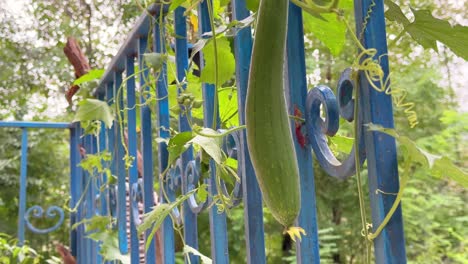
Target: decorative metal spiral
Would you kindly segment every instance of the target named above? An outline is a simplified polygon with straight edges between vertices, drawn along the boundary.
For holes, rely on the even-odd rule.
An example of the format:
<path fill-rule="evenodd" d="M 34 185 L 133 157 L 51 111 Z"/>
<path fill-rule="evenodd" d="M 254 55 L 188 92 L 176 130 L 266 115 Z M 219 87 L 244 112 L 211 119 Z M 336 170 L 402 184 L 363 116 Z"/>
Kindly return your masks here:
<path fill-rule="evenodd" d="M 330 149 L 327 143 L 327 136 L 334 136 L 339 128 L 339 117 L 340 115 L 346 120 L 350 122 L 354 120 L 354 108 L 353 89 L 357 88 L 351 75 L 352 70 L 348 68 L 341 75 L 338 85 L 338 91 L 339 99 L 337 100 L 333 92 L 329 87 L 322 85 L 317 86 L 308 92 L 306 103 L 306 124 L 309 137 L 314 152 L 321 167 L 331 176 L 341 179 L 345 179 L 355 173 L 355 150 L 354 146 L 345 160 L 341 162 L 335 156 Z M 359 159 L 362 165 L 365 159 L 365 154 L 364 139 L 362 125 L 362 113 L 359 113 L 357 122 L 359 122 L 358 126 L 359 144 Z M 325 118 L 321 118 L 321 110 L 325 114 Z"/>
<path fill-rule="evenodd" d="M 175 193 L 179 190 L 181 190 L 182 186 L 182 179 L 183 175 L 182 160 L 179 158 L 176 162 L 175 166 L 169 170 L 167 182 L 167 184 L 169 191 L 166 192 L 168 196 L 169 202 L 172 202 L 176 200 Z M 182 222 L 182 218 L 180 212 L 176 206 L 172 211 L 171 214 L 173 218 L 176 222 L 177 224 L 181 224 Z"/>
<path fill-rule="evenodd" d="M 237 131 L 230 134 L 223 139 L 223 149 L 229 158 L 232 158 L 238 160 L 238 150 L 240 147 L 240 141 L 239 134 Z M 242 200 L 242 183 L 236 181 L 233 192 L 233 195 L 234 199 L 232 207 L 234 207 L 238 205 Z M 222 187 L 225 194 L 228 195 L 228 192 L 226 186 L 223 181 Z M 237 171 L 239 178 L 242 179 L 242 175 L 239 175 L 243 172 L 239 168 Z"/>
<path fill-rule="evenodd" d="M 27 210 L 24 217 L 25 217 L 25 222 L 27 226 L 32 232 L 40 234 L 45 234 L 53 231 L 59 228 L 60 226 L 63 222 L 64 218 L 64 214 L 63 209 L 57 206 L 50 206 L 46 211 L 44 216 L 44 209 L 40 206 L 38 205 L 34 205 Z M 32 217 L 37 218 L 41 218 L 45 217 L 51 219 L 53 218 L 57 218 L 57 213 L 59 218 L 56 224 L 53 226 L 49 228 L 43 229 L 35 227 L 29 220 L 29 219 L 32 214 Z"/>
<path fill-rule="evenodd" d="M 185 173 L 187 182 L 183 184 L 184 188 L 183 193 L 187 193 L 195 189 L 198 182 L 200 178 L 200 159 L 198 155 L 197 159 L 191 161 L 186 165 Z M 196 214 L 200 213 L 200 212 L 206 208 L 208 203 L 207 200 L 203 201 L 200 203 L 197 202 L 195 196 L 191 195 L 187 200 L 191 211 Z"/>

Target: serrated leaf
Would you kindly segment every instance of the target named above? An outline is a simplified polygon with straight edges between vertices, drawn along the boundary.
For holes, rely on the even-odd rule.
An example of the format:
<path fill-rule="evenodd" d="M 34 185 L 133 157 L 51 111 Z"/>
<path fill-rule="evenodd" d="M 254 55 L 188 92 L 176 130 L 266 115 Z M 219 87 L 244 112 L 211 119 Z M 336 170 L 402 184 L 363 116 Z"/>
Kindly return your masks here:
<path fill-rule="evenodd" d="M 405 27 L 409 24 L 411 23 L 406 17 L 400 8 L 397 4 L 391 1 L 387 0 L 385 0 L 385 4 L 386 4 L 388 8 L 386 12 L 385 13 L 385 17 L 391 21 L 395 21 L 401 24 Z"/>
<path fill-rule="evenodd" d="M 147 250 L 155 233 L 160 227 L 166 217 L 171 213 L 173 209 L 180 205 L 198 190 L 198 188 L 188 192 L 184 195 L 179 196 L 174 202 L 170 203 L 163 203 L 153 207 L 152 211 L 148 213 L 143 215 L 144 217 L 142 222 L 137 229 L 138 233 L 142 233 L 148 229 L 153 228 L 147 240 L 146 245 L 146 250 Z M 206 188 L 206 185 L 202 184 L 199 188 Z"/>
<path fill-rule="evenodd" d="M 436 18 L 432 16 L 431 11 L 427 10 L 418 10 L 410 8 L 414 15 L 414 21 L 410 23 L 406 17 L 396 4 L 389 0 L 385 0 L 386 3 L 389 7 L 389 11 L 387 11 L 386 15 L 389 20 L 394 20 L 403 25 L 405 29 L 411 36 L 411 37 L 425 48 L 431 48 L 437 51 L 437 41 L 438 41 L 444 44 L 453 51 L 456 55 L 468 60 L 468 50 L 466 47 L 466 43 L 468 43 L 468 26 L 456 25 L 452 26 L 448 21 Z"/>
<path fill-rule="evenodd" d="M 184 255 L 192 254 L 199 257 L 203 264 L 212 264 L 212 260 L 209 258 L 200 253 L 199 251 L 187 245 L 184 245 L 183 251 Z"/>
<path fill-rule="evenodd" d="M 101 78 L 105 72 L 104 70 L 100 69 L 93 69 L 95 70 L 91 70 L 87 73 L 83 75 L 79 78 L 74 81 L 73 84 L 74 85 L 79 85 L 83 83 L 92 81 L 97 80 Z"/>
<path fill-rule="evenodd" d="M 434 176 L 439 177 L 446 177 L 450 178 L 465 188 L 468 188 L 468 173 L 465 172 L 461 170 L 461 169 L 454 165 L 452 161 L 446 157 L 442 157 L 436 160 L 435 159 L 431 172 Z"/>
<path fill-rule="evenodd" d="M 197 135 L 189 142 L 199 145 L 217 164 L 221 164 L 223 159 L 223 154 L 221 148 L 221 138 L 217 137 L 210 137 L 199 135 Z M 202 134 L 209 135 L 217 135 L 218 133 L 212 129 L 206 128 L 201 129 Z"/>
<path fill-rule="evenodd" d="M 405 159 L 410 159 L 421 164 L 423 167 L 428 168 L 432 176 L 440 178 L 445 177 L 450 178 L 465 188 L 468 187 L 468 173 L 464 172 L 459 168 L 448 158 L 444 156 L 440 156 L 432 154 L 422 149 L 416 145 L 417 144 L 407 137 L 398 135 L 398 134 L 394 129 L 384 128 L 380 125 L 368 124 L 366 126 L 372 131 L 379 131 L 395 137 L 400 144 L 398 145 L 406 150 L 406 155 Z"/>
<path fill-rule="evenodd" d="M 79 122 L 88 121 L 99 120 L 103 121 L 107 129 L 111 128 L 114 118 L 112 110 L 106 102 L 95 99 L 86 99 L 79 102 L 79 107 L 75 115 L 73 122 Z"/>
<path fill-rule="evenodd" d="M 227 81 L 231 79 L 235 71 L 235 61 L 234 56 L 231 51 L 230 44 L 226 37 L 217 37 L 216 40 L 217 52 L 217 56 L 218 60 L 217 67 L 218 85 L 222 85 Z M 201 81 L 206 83 L 215 84 L 216 76 L 215 78 L 216 70 L 214 48 L 214 41 L 213 39 L 207 43 L 203 49 L 203 57 L 205 61 L 205 66 L 202 70 L 200 78 Z"/>

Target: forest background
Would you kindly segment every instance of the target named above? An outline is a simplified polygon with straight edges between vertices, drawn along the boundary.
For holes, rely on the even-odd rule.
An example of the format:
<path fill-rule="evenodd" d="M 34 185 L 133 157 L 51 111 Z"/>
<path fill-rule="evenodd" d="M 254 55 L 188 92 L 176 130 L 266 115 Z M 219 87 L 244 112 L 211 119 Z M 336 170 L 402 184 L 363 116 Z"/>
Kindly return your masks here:
<path fill-rule="evenodd" d="M 141 10 L 134 1 L 124 0 L 15 0 L 0 0 L 0 120 L 72 121 L 76 107 L 68 107 L 64 94 L 75 78 L 73 68 L 62 53 L 68 35 L 79 40 L 92 68 L 104 69 L 118 49 Z M 468 170 L 468 63 L 441 43 L 437 43 L 438 51 L 424 48 L 407 35 L 397 36 L 401 29 L 398 24 L 387 20 L 390 64 L 394 85 L 406 89 L 408 93 L 407 101 L 414 102 L 419 121 L 415 128 L 410 128 L 402 109 L 395 109 L 396 126 L 400 134 L 407 136 L 432 153 L 448 155 L 460 168 Z M 468 263 L 468 253 L 465 249 L 468 241 L 467 191 L 449 179 L 427 178 L 425 170 L 416 170 L 404 192 L 403 205 L 404 223 L 409 263 Z M 323 263 L 362 263 L 362 238 L 359 234 L 359 219 L 358 200 L 354 180 L 338 181 L 326 175 L 316 166 L 315 172 L 318 200 L 318 210 Z M 68 132 L 45 130 L 32 130 L 30 134 L 28 178 L 28 208 L 36 201 L 42 205 L 65 205 L 64 197 L 68 196 Z M 325 43 L 323 34 L 309 29 L 317 24 L 306 14 L 306 53 L 309 87 L 324 83 L 334 88 L 341 72 L 356 57 L 356 50 L 346 32 L 339 31 L 332 40 L 335 44 Z M 15 236 L 17 223 L 21 134 L 17 129 L 1 129 L 0 136 L 0 232 Z M 412 17 L 411 7 L 417 10 L 430 10 L 435 17 L 446 20 L 453 24 L 468 25 L 468 1 L 404 0 L 396 1 L 408 17 Z M 59 242 L 67 244 L 68 229 L 66 225 L 57 231 L 46 235 L 26 234 L 30 246 L 38 251 L 45 260 L 55 255 L 53 244 Z M 243 209 L 233 210 L 229 220 L 229 239 L 238 243 L 231 243 L 230 250 L 233 263 L 243 263 L 245 252 L 243 240 Z M 282 250 L 280 229 L 268 214 L 265 216 L 267 252 L 269 260 L 294 261 Z M 96 84 L 91 83 L 82 88 L 77 98 L 88 97 Z M 208 218 L 201 215 L 200 229 L 208 229 Z M 200 251 L 209 255 L 209 244 L 200 243 Z M 199 241 L 210 241 L 206 236 Z"/>

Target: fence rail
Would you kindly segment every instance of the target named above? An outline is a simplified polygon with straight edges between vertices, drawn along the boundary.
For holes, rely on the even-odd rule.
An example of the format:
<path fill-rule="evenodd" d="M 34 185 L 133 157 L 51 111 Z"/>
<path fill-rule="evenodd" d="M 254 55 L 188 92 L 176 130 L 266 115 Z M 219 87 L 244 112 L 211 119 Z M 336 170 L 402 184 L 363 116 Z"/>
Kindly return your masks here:
<path fill-rule="evenodd" d="M 183 110 L 177 117 L 171 116 L 168 89 L 168 69 L 165 61 L 155 75 L 144 63 L 145 53 L 165 54 L 169 48 L 174 48 L 177 80 L 185 80 L 189 66 L 189 48 L 186 19 L 183 6 L 170 13 L 168 5 L 154 4 L 142 14 L 108 67 L 93 95 L 115 108 L 119 117 L 109 129 L 102 124 L 99 136 L 84 135 L 80 125 L 39 123 L 0 122 L 0 127 L 10 126 L 23 128 L 23 148 L 27 141 L 26 129 L 39 127 L 68 128 L 71 132 L 71 207 L 77 206 L 77 212 L 71 214 L 72 224 L 97 215 L 111 215 L 115 218 L 120 254 L 130 254 L 131 263 L 140 263 L 142 258 L 148 263 L 175 263 L 175 237 L 172 220 L 184 223 L 183 237 L 186 244 L 197 250 L 199 232 L 204 230 L 197 230 L 197 220 L 201 211 L 209 210 L 211 257 L 214 263 L 229 263 L 229 252 L 226 214 L 214 206 L 206 206 L 217 193 L 214 160 L 209 161 L 210 178 L 206 181 L 209 192 L 208 201 L 198 203 L 193 197 L 183 202 L 182 211 L 173 211 L 173 218 L 167 217 L 160 228 L 160 241 L 154 236 L 147 251 L 139 251 L 141 238 L 137 232 L 142 213 L 149 213 L 155 204 L 173 202 L 179 194 L 186 194 L 197 185 L 201 168 L 200 159 L 190 147 L 169 170 L 167 182 L 158 177 L 170 164 L 167 140 L 171 137 L 169 129 L 177 127 L 178 132 L 191 131 L 191 110 L 180 105 Z M 320 263 L 312 151 L 316 154 L 318 162 L 332 176 L 343 179 L 355 173 L 354 158 L 358 154 L 362 162 L 367 158 L 373 225 L 376 229 L 392 206 L 395 196 L 376 193 L 377 188 L 391 194 L 398 191 L 398 170 L 396 160 L 395 141 L 391 137 L 361 130 L 360 153 L 351 152 L 344 162 L 337 161 L 326 144 L 326 134 L 332 136 L 338 129 L 339 115 L 352 122 L 353 103 L 342 98 L 352 95 L 352 89 L 358 89 L 362 95 L 358 116 L 359 125 L 370 123 L 393 127 L 391 98 L 370 88 L 364 77 L 358 85 L 354 83 L 347 69 L 343 72 L 338 89 L 339 99 L 327 86 L 320 86 L 308 91 L 307 86 L 301 9 L 290 3 L 288 23 L 286 82 L 286 96 L 291 116 L 297 111 L 304 113 L 305 123 L 303 130 L 309 144 L 302 144 L 292 125 L 301 183 L 301 211 L 296 223 L 308 233 L 296 244 L 297 263 Z M 225 151 L 238 161 L 238 171 L 241 181 L 234 189 L 244 206 L 246 263 L 266 263 L 262 199 L 246 144 L 246 132 L 241 130 L 225 138 Z M 365 23 L 362 42 L 366 48 L 376 48 L 380 55 L 387 53 L 383 1 L 355 0 L 356 31 L 361 33 L 361 26 Z M 250 26 L 237 31 L 234 37 L 234 46 L 239 124 L 243 125 L 245 121 L 244 109 L 253 39 Z M 375 262 L 380 263 L 406 263 L 401 212 L 398 208 L 382 234 L 375 239 Z M 117 176 L 117 183 L 111 184 L 105 175 L 97 180 L 78 165 L 82 159 L 80 145 L 88 155 L 105 151 L 112 153 L 111 174 Z M 83 225 L 72 231 L 71 248 L 79 263 L 102 263 L 104 258 L 98 253 L 101 245 L 87 238 Z M 220 129 L 216 89 L 213 84 L 203 83 L 201 88 L 203 96 L 203 126 Z M 207 37 L 212 30 L 209 21 L 209 0 L 204 0 L 198 6 L 199 34 Z M 250 16 L 245 0 L 231 0 L 232 19 L 241 20 Z M 165 31 L 166 16 L 173 15 L 175 37 L 172 41 Z M 141 150 L 143 173 L 138 175 L 136 158 L 130 160 L 128 170 L 124 156 L 136 157 Z M 189 253 L 185 263 L 199 263 L 199 258 Z M 388 76 L 388 59 L 384 55 L 380 64 Z M 326 121 L 320 119 L 320 105 L 327 113 Z M 187 84 L 181 82 L 177 95 L 183 94 Z M 204 67 L 203 51 L 199 51 L 201 71 Z M 154 185 L 159 185 L 157 201 L 154 194 Z M 25 208 L 20 206 L 20 219 L 24 218 Z M 21 181 L 26 176 L 22 165 Z M 150 230 L 144 236 L 150 239 Z M 26 153 L 22 152 L 22 158 L 26 159 Z M 26 194 L 22 188 L 19 195 Z M 96 183 L 88 186 L 90 180 Z M 138 135 L 137 126 L 142 131 Z M 176 118 L 177 126 L 172 123 Z"/>

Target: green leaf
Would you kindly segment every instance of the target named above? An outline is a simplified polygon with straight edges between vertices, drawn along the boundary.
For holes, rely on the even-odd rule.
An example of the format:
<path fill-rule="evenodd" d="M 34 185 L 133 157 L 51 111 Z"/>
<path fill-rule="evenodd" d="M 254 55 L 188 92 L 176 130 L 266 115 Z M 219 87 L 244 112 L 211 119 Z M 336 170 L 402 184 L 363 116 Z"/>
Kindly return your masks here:
<path fill-rule="evenodd" d="M 167 149 L 169 153 L 169 157 L 168 161 L 170 165 L 171 164 L 188 148 L 187 144 L 191 139 L 192 141 L 193 137 L 192 132 L 182 132 L 176 135 L 169 140 Z"/>
<path fill-rule="evenodd" d="M 304 24 L 304 31 L 307 33 L 311 33 L 325 45 L 330 51 L 334 56 L 338 56 L 342 51 L 344 47 L 345 43 L 346 25 L 342 20 L 338 20 L 336 14 L 328 13 L 317 13 L 310 10 L 304 10 L 304 14 L 303 18 Z M 353 10 L 353 0 L 339 0 L 339 6 L 340 10 Z M 322 3 L 319 5 L 328 5 L 328 2 Z"/>
<path fill-rule="evenodd" d="M 172 0 L 169 8 L 169 12 L 167 13 L 171 13 L 173 11 L 183 3 L 187 0 L 173 0 L 173 2 Z"/>
<path fill-rule="evenodd" d="M 347 137 L 339 135 L 336 135 L 332 137 L 329 137 L 329 139 L 335 146 L 338 151 L 345 153 L 350 153 L 352 149 L 354 142 L 354 138 Z"/>
<path fill-rule="evenodd" d="M 437 41 L 438 41 L 444 44 L 453 51 L 456 55 L 468 60 L 468 50 L 466 47 L 466 43 L 468 43 L 468 26 L 456 25 L 452 26 L 448 21 L 436 18 L 432 16 L 431 11 L 427 10 L 418 10 L 410 8 L 414 15 L 414 21 L 410 23 L 406 17 L 396 4 L 389 0 L 386 0 L 386 4 L 389 6 L 389 10 L 386 12 L 386 16 L 389 20 L 393 20 L 403 25 L 405 29 L 411 36 L 411 37 L 425 48 L 431 48 L 437 51 Z"/>
<path fill-rule="evenodd" d="M 233 169 L 237 170 L 238 168 L 238 160 L 233 158 L 230 158 L 230 157 L 226 159 L 225 164 Z"/>
<path fill-rule="evenodd" d="M 202 202 L 206 201 L 206 200 L 208 196 L 208 191 L 206 187 L 208 186 L 200 186 L 198 189 L 197 194 L 196 192 L 196 197 L 198 202 Z"/>
<path fill-rule="evenodd" d="M 227 127 L 239 126 L 238 110 L 237 97 L 237 89 L 223 89 L 218 92 L 219 111 L 219 115 L 222 123 Z"/>
<path fill-rule="evenodd" d="M 388 10 L 385 13 L 385 17 L 391 21 L 395 21 L 401 24 L 405 27 L 409 24 L 410 24 L 410 22 L 406 17 L 400 8 L 397 4 L 389 0 L 385 0 L 385 4 L 388 6 Z"/>
<path fill-rule="evenodd" d="M 105 229 L 102 231 L 93 233 L 88 235 L 89 238 L 101 242 L 101 248 L 99 253 L 102 255 L 105 260 L 117 260 L 124 264 L 129 264 L 131 263 L 129 254 L 125 254 L 125 255 L 120 252 L 118 238 L 118 231 L 110 229 Z"/>
<path fill-rule="evenodd" d="M 170 203 L 163 203 L 158 205 L 154 207 L 152 211 L 144 215 L 143 221 L 137 229 L 138 233 L 141 233 L 150 228 L 153 228 L 147 240 L 146 247 L 147 251 L 153 236 L 160 227 L 166 217 L 171 213 L 173 209 L 180 205 L 198 190 L 198 188 L 189 192 L 184 195 L 179 196 L 174 202 Z M 199 188 L 206 188 L 206 184 L 202 184 Z"/>
<path fill-rule="evenodd" d="M 218 85 L 222 85 L 227 81 L 231 79 L 235 71 L 235 63 L 234 56 L 231 51 L 230 44 L 226 37 L 220 37 L 216 38 L 218 65 L 217 63 L 218 69 L 217 68 L 218 78 Z M 205 62 L 205 66 L 202 70 L 200 78 L 201 81 L 207 83 L 215 84 L 215 76 L 216 70 L 214 48 L 214 41 L 213 39 L 207 43 L 203 49 L 203 55 Z"/>
<path fill-rule="evenodd" d="M 468 187 L 468 174 L 459 168 L 448 158 L 444 156 L 440 156 L 429 153 L 416 145 L 416 143 L 407 137 L 398 135 L 398 134 L 394 129 L 384 128 L 380 125 L 366 124 L 370 131 L 377 131 L 385 133 L 396 138 L 401 148 L 405 149 L 405 159 L 409 159 L 420 164 L 424 167 L 429 169 L 431 175 L 440 178 L 445 177 L 450 178 L 465 188 Z"/>
<path fill-rule="evenodd" d="M 249 10 L 253 12 L 257 12 L 258 10 L 259 5 L 260 1 L 261 0 L 246 0 L 246 6 Z"/>
<path fill-rule="evenodd" d="M 215 131 L 211 129 L 207 128 L 202 128 L 201 132 L 206 135 L 212 135 L 215 137 L 209 137 L 200 135 L 196 135 L 190 142 L 198 145 L 218 164 L 221 164 L 223 159 L 223 154 L 221 148 L 221 138 L 215 136 L 219 134 Z"/>
<path fill-rule="evenodd" d="M 463 171 L 452 163 L 452 161 L 446 157 L 442 157 L 434 161 L 434 164 L 431 171 L 434 176 L 439 177 L 446 177 L 450 178 L 461 185 L 465 188 L 468 188 L 468 173 L 467 173 Z"/>
<path fill-rule="evenodd" d="M 95 99 L 86 99 L 79 102 L 79 107 L 75 115 L 73 122 L 79 122 L 88 121 L 99 120 L 103 121 L 108 129 L 112 127 L 112 123 L 114 118 L 112 111 L 108 104 L 106 102 Z"/>
<path fill-rule="evenodd" d="M 311 33 L 323 43 L 330 51 L 334 56 L 338 56 L 342 52 L 345 42 L 346 26 L 344 22 L 337 19 L 335 14 L 320 14 L 322 18 L 315 17 L 308 13 L 303 12 L 304 30 Z"/>
<path fill-rule="evenodd" d="M 83 75 L 79 78 L 74 81 L 73 84 L 74 85 L 79 85 L 83 83 L 88 82 L 99 79 L 102 77 L 105 72 L 104 70 L 100 69 L 93 69 L 95 70 L 91 70 L 87 73 Z"/>
<path fill-rule="evenodd" d="M 184 255 L 192 254 L 200 257 L 202 264 L 212 264 L 212 260 L 209 258 L 200 253 L 199 251 L 187 245 L 184 245 L 183 251 Z"/>

